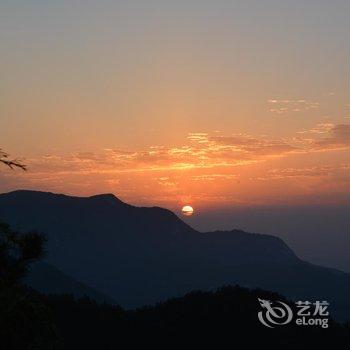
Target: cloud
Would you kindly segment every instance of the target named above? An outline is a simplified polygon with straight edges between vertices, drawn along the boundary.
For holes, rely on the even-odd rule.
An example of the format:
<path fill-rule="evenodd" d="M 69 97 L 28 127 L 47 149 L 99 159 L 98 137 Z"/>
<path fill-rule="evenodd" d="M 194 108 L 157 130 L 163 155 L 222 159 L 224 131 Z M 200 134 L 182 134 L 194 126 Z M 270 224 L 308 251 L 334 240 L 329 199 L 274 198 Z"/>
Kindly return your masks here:
<path fill-rule="evenodd" d="M 326 134 L 330 132 L 334 127 L 334 124 L 330 123 L 319 123 L 313 128 L 312 129 L 299 131 L 298 134 Z"/>
<path fill-rule="evenodd" d="M 273 186 L 262 189 L 257 184 L 258 180 L 271 181 L 282 179 L 294 179 L 292 183 L 298 183 L 298 188 L 305 189 L 308 183 L 312 182 L 316 189 L 318 181 L 326 181 L 329 188 L 333 177 L 338 179 L 337 186 L 347 192 L 349 164 L 328 166 L 290 167 L 279 169 L 265 170 L 270 165 L 258 166 L 273 160 L 287 158 L 293 155 L 299 157 L 318 152 L 333 152 L 350 149 L 350 124 L 341 124 L 319 123 L 315 127 L 288 138 L 276 138 L 239 133 L 228 135 L 216 133 L 190 133 L 184 145 L 174 146 L 157 145 L 135 151 L 112 148 L 104 149 L 98 152 L 87 151 L 68 154 L 47 154 L 40 157 L 26 159 L 29 168 L 27 173 L 16 172 L 15 176 L 7 169 L 2 169 L 0 174 L 1 190 L 7 190 L 14 188 L 34 188 L 58 192 L 87 194 L 99 191 L 111 191 L 131 200 L 141 200 L 156 196 L 157 200 L 170 200 L 172 196 L 189 193 L 199 193 L 202 199 L 209 190 L 208 198 L 234 199 L 229 191 L 232 187 L 238 197 L 254 196 L 254 202 L 258 199 L 256 191 L 265 192 L 269 197 L 269 189 L 273 191 Z"/>
<path fill-rule="evenodd" d="M 57 175 L 74 174 L 110 174 L 159 171 L 166 170 L 207 169 L 218 167 L 232 167 L 253 164 L 276 158 L 286 157 L 291 154 L 309 153 L 323 151 L 335 151 L 350 148 L 350 124 L 344 124 L 334 125 L 330 123 L 321 123 L 309 130 L 299 132 L 298 136 L 291 138 L 269 138 L 265 136 L 257 137 L 248 134 L 216 135 L 212 136 L 206 133 L 192 133 L 188 135 L 188 143 L 178 147 L 152 146 L 145 150 L 133 151 L 114 149 L 105 149 L 100 152 L 81 152 L 67 155 L 47 154 L 39 158 L 27 159 L 31 173 L 40 173 L 44 174 L 51 173 Z"/>
<path fill-rule="evenodd" d="M 305 185 L 305 179 L 315 179 L 315 181 L 323 179 L 323 180 L 328 179 L 327 183 L 328 182 L 332 182 L 331 179 L 337 179 L 340 184 L 342 177 L 348 178 L 350 167 L 350 163 L 339 163 L 341 164 L 331 165 L 317 166 L 297 168 L 287 167 L 289 168 L 276 168 L 267 170 L 264 175 L 255 177 L 251 177 L 252 182 L 256 180 L 262 181 L 281 180 L 293 179 L 303 185 Z"/>
<path fill-rule="evenodd" d="M 318 140 L 314 140 L 311 145 L 311 150 L 324 151 L 328 151 L 341 150 L 345 149 L 350 148 L 350 124 L 340 124 L 335 126 L 334 126 L 327 132 L 327 136 L 323 138 Z"/>
<path fill-rule="evenodd" d="M 224 180 L 228 180 L 237 179 L 239 175 L 235 174 L 203 174 L 205 175 L 200 175 L 192 176 L 191 179 L 195 181 L 211 181 Z"/>
<path fill-rule="evenodd" d="M 298 112 L 306 111 L 315 110 L 319 108 L 319 102 L 302 99 L 271 99 L 267 101 L 269 105 L 269 110 L 271 113 L 282 114 L 289 112 L 297 113 Z"/>
<path fill-rule="evenodd" d="M 270 169 L 268 172 L 268 178 L 281 179 L 287 178 L 306 177 L 314 177 L 327 176 L 336 168 L 329 166 L 318 167 L 314 166 L 316 167 L 304 168 L 294 168 L 274 169 Z"/>

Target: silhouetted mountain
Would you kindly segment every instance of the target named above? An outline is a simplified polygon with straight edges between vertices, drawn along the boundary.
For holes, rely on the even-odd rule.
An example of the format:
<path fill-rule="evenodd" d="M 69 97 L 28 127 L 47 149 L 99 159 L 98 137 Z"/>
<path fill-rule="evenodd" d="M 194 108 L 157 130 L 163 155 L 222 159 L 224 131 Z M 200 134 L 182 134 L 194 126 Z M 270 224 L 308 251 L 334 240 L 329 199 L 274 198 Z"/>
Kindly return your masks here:
<path fill-rule="evenodd" d="M 50 295 L 56 295 L 69 294 L 76 298 L 81 298 L 88 297 L 100 303 L 109 303 L 114 304 L 115 302 L 110 296 L 105 295 L 82 283 L 77 281 L 59 270 L 50 264 L 43 262 L 37 262 L 32 264 L 23 282 L 39 292 Z"/>
<path fill-rule="evenodd" d="M 17 191 L 0 195 L 0 218 L 12 224 L 14 228 L 26 230 L 36 229 L 48 234 L 47 261 L 74 278 L 110 296 L 125 307 L 133 307 L 156 302 L 171 296 L 177 296 L 194 289 L 209 289 L 228 284 L 240 284 L 252 287 L 256 286 L 281 292 L 288 296 L 303 300 L 307 298 L 317 298 L 330 301 L 336 314 L 343 318 L 350 316 L 350 302 L 346 299 L 350 292 L 350 275 L 331 269 L 319 267 L 301 261 L 281 239 L 268 235 L 253 234 L 240 231 L 200 233 L 186 224 L 170 211 L 159 207 L 141 208 L 128 205 L 109 193 L 85 198 L 30 191 Z"/>

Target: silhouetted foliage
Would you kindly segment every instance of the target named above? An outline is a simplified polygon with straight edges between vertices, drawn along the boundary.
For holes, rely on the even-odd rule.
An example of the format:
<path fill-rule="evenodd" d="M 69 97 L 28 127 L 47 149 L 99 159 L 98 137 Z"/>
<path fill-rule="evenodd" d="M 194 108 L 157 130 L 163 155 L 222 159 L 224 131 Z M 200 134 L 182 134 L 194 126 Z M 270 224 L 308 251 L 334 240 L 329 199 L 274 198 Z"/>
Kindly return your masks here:
<path fill-rule="evenodd" d="M 44 236 L 34 231 L 24 234 L 14 231 L 6 223 L 0 223 L 0 337 L 3 348 L 8 350 L 15 349 L 53 349 L 55 336 L 51 316 L 49 309 L 35 293 L 21 285 L 21 279 L 24 277 L 30 263 L 40 258 L 43 253 Z"/>
<path fill-rule="evenodd" d="M 226 348 L 269 349 L 321 349 L 334 347 L 335 342 L 345 342 L 350 340 L 350 326 L 342 325 L 330 320 L 330 328 L 326 329 L 314 326 L 298 326 L 292 323 L 272 329 L 265 328 L 258 320 L 257 313 L 260 309 L 258 301 L 258 297 L 270 300 L 277 300 L 286 301 L 284 297 L 278 294 L 260 290 L 251 290 L 237 286 L 221 288 L 215 292 L 205 292 L 199 291 L 190 293 L 180 298 L 175 298 L 159 304 L 132 311 L 125 311 L 119 307 L 98 304 L 88 299 L 75 300 L 72 296 L 55 296 L 43 297 L 47 305 L 51 308 L 61 341 L 59 349 L 118 349 L 121 344 L 145 346 L 161 345 L 165 348 L 176 346 L 186 347 L 191 344 L 196 344 L 196 349 L 201 345 L 211 345 L 216 349 Z"/>
<path fill-rule="evenodd" d="M 43 246 L 45 241 L 45 237 L 37 232 L 33 231 L 23 234 L 12 230 L 8 224 L 0 222 L 0 284 L 13 285 L 17 284 L 24 275 L 27 269 L 28 264 L 36 260 L 40 259 L 43 254 Z"/>
<path fill-rule="evenodd" d="M 16 159 L 10 159 L 8 154 L 5 152 L 0 148 L 0 163 L 1 163 L 7 166 L 12 169 L 17 168 L 22 168 L 20 169 L 25 170 L 27 169 L 26 165 L 22 164 L 21 161 L 20 161 Z"/>

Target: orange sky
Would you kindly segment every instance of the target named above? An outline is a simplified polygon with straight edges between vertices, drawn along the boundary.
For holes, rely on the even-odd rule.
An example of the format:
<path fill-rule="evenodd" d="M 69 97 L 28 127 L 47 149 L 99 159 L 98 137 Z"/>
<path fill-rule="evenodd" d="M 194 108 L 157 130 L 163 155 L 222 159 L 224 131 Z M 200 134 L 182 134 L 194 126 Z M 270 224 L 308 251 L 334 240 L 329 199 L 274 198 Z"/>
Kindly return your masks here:
<path fill-rule="evenodd" d="M 303 130 L 290 138 L 270 138 L 266 136 L 257 137 L 246 134 L 238 134 L 224 135 L 220 132 L 206 133 L 190 133 L 185 144 L 178 146 L 151 146 L 142 150 L 134 151 L 118 148 L 62 154 L 49 154 L 26 159 L 29 168 L 27 173 L 2 169 L 2 186 L 7 190 L 18 188 L 28 188 L 82 195 L 86 195 L 103 192 L 111 192 L 130 202 L 140 204 L 158 204 L 173 207 L 189 204 L 196 206 L 257 205 L 274 204 L 337 203 L 348 202 L 350 191 L 350 162 L 349 158 L 350 138 L 350 125 L 323 123 L 310 130 Z"/>
<path fill-rule="evenodd" d="M 28 2 L 25 6 L 7 2 L 0 5 L 2 20 L 1 63 L 0 146 L 14 156 L 22 157 L 28 166 L 28 173 L 0 168 L 0 192 L 23 188 L 83 195 L 111 192 L 126 201 L 137 204 L 156 204 L 173 208 L 186 204 L 205 207 L 281 204 L 343 203 L 350 201 L 350 90 L 348 57 L 350 53 L 348 17 L 349 4 L 345 2 L 313 6 L 292 1 L 279 2 L 267 0 L 261 8 L 261 1 L 252 1 L 248 7 L 245 1 L 229 2 L 186 1 L 170 2 L 112 2 L 105 0 L 72 6 L 71 2 L 64 0 L 54 3 Z"/>

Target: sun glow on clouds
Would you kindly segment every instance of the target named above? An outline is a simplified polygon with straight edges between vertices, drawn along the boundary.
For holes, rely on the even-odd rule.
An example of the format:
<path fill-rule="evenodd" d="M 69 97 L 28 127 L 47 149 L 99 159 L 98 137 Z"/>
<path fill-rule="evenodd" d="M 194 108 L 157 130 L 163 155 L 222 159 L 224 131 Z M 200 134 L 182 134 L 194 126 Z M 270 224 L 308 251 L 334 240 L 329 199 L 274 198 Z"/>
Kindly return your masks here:
<path fill-rule="evenodd" d="M 183 203 L 184 199 L 192 203 L 234 203 L 238 204 L 264 202 L 262 203 L 281 201 L 287 192 L 291 201 L 299 196 L 319 194 L 325 191 L 350 195 L 349 167 L 347 162 L 350 145 L 350 124 L 341 124 L 321 123 L 308 130 L 304 130 L 290 138 L 273 138 L 243 134 L 224 135 L 220 133 L 190 133 L 187 138 L 187 143 L 176 147 L 164 146 L 153 146 L 145 150 L 133 151 L 117 149 L 105 149 L 100 152 L 83 152 L 65 155 L 50 154 L 37 158 L 25 160 L 29 167 L 29 173 L 17 173 L 15 178 L 5 170 L 0 174 L 2 186 L 1 190 L 9 190 L 13 187 L 22 188 L 32 188 L 76 194 L 90 194 L 104 191 L 113 192 L 125 199 L 137 203 L 157 202 L 163 205 L 171 203 Z M 333 158 L 326 155 L 337 151 L 339 160 L 336 164 Z M 318 159 L 325 156 L 330 164 L 319 164 Z M 314 165 L 308 156 L 317 152 L 321 154 L 313 158 Z"/>

